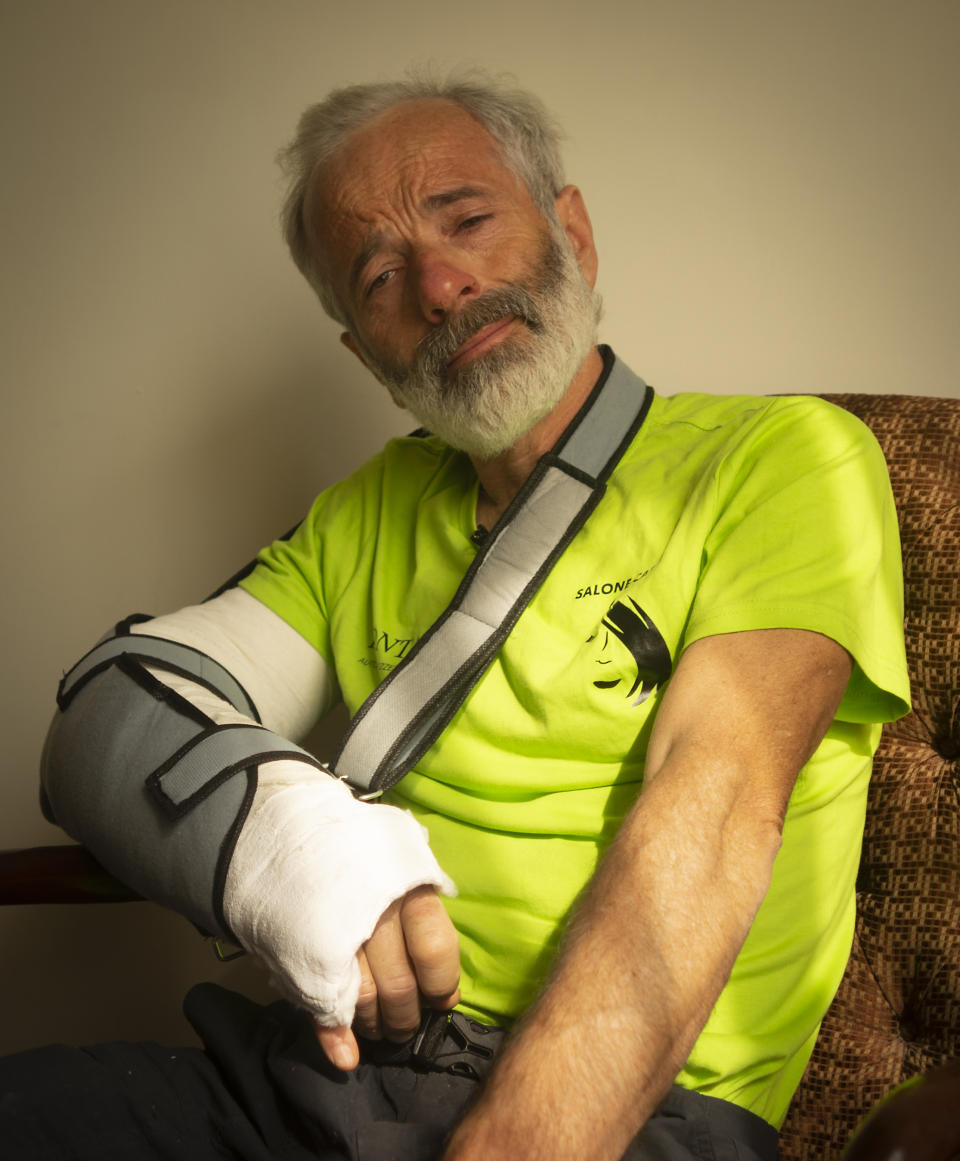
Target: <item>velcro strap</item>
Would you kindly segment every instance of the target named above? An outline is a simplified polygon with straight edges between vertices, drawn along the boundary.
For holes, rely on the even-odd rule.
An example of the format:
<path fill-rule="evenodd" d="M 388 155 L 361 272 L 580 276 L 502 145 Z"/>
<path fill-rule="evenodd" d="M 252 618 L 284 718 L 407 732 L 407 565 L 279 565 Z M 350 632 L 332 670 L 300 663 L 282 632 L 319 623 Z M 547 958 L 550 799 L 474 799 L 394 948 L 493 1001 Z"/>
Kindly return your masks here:
<path fill-rule="evenodd" d="M 332 776 L 320 762 L 301 747 L 261 727 L 237 723 L 215 727 L 199 734 L 184 745 L 149 776 L 146 783 L 153 797 L 167 816 L 173 820 L 180 818 L 211 793 L 225 780 L 241 770 L 275 761 L 294 759 L 307 763 L 320 771 Z"/>
<path fill-rule="evenodd" d="M 253 702 L 243 687 L 230 672 L 208 655 L 192 647 L 167 639 L 141 634 L 124 634 L 106 638 L 91 649 L 65 674 L 58 687 L 57 702 L 60 709 L 65 710 L 75 695 L 94 677 L 126 656 L 145 664 L 152 663 L 194 680 L 222 697 L 237 710 L 259 722 L 259 715 Z"/>

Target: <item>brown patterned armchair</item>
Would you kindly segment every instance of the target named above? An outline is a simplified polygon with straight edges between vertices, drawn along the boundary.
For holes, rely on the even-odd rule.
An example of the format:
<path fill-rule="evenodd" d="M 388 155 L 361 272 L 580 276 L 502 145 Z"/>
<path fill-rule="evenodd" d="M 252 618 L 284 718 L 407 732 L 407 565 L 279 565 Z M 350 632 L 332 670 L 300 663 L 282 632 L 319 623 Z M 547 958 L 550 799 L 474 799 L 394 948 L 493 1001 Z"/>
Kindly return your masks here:
<path fill-rule="evenodd" d="M 838 1161 L 847 1141 L 868 1110 L 899 1083 L 960 1057 L 960 400 L 901 396 L 839 395 L 826 397 L 860 417 L 873 429 L 887 457 L 900 519 L 906 592 L 906 636 L 914 712 L 886 729 L 875 763 L 859 879 L 856 934 L 848 968 L 782 1132 L 783 1161 Z M 136 897 L 104 873 L 80 847 L 0 853 L 0 902 L 91 902 Z M 901 1154 L 903 1161 L 946 1161 L 960 1154 L 960 1069 L 942 1070 L 931 1100 L 914 1102 L 927 1120 L 913 1130 L 930 1151 Z M 933 1145 L 932 1119 L 940 1116 L 946 1146 Z M 887 1147 L 861 1154 L 862 1161 L 889 1159 Z"/>
<path fill-rule="evenodd" d="M 826 397 L 862 418 L 875 433 L 887 458 L 900 521 L 905 581 L 905 633 L 914 712 L 885 729 L 874 767 L 858 883 L 856 935 L 848 967 L 784 1126 L 781 1147 L 784 1161 L 834 1161 L 866 1111 L 894 1086 L 960 1055 L 960 400 L 898 396 L 840 395 Z M 960 1152 L 960 1080 L 953 1087 L 957 1136 L 942 1161 Z"/>

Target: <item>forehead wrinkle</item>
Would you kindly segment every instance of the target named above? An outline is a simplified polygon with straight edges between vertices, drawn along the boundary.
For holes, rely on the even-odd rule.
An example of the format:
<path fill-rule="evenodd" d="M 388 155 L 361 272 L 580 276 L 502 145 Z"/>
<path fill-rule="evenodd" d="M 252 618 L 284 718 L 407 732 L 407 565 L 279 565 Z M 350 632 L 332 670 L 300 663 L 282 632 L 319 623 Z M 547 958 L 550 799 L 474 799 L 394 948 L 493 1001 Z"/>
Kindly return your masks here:
<path fill-rule="evenodd" d="M 424 211 L 429 212 L 435 212 L 462 200 L 483 196 L 484 191 L 474 186 L 465 185 L 451 190 L 442 192 L 425 197 L 421 204 Z"/>

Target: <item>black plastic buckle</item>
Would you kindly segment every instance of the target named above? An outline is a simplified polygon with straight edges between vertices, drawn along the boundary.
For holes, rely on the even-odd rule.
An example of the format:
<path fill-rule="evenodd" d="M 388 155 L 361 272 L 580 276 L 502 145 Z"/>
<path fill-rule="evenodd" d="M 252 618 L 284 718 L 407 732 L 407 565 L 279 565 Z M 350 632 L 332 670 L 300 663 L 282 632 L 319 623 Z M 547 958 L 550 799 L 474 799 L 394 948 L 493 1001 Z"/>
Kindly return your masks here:
<path fill-rule="evenodd" d="M 426 1009 L 423 1014 L 420 1026 L 410 1046 L 410 1059 L 425 1064 L 432 1064 L 436 1057 L 446 1035 L 453 1013 Z"/>
<path fill-rule="evenodd" d="M 439 1012 L 426 1012 L 419 1029 L 410 1047 L 410 1059 L 430 1071 L 440 1071 L 479 1080 L 488 1069 L 504 1031 L 496 1027 L 487 1028 L 470 1021 L 457 1011 Z M 491 1042 L 483 1043 L 488 1036 Z"/>
<path fill-rule="evenodd" d="M 466 1030 L 460 1027 L 458 1023 L 451 1019 L 447 1029 L 451 1037 L 462 1051 L 488 1060 L 493 1058 L 494 1053 L 492 1048 L 470 1038 Z"/>

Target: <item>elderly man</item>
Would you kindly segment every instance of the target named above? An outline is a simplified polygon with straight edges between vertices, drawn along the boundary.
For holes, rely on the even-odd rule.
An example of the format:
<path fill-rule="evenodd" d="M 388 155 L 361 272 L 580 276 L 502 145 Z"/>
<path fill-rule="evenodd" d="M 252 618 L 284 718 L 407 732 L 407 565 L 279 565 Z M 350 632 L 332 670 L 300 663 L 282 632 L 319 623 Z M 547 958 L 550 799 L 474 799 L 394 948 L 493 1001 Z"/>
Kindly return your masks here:
<path fill-rule="evenodd" d="M 123 625 L 66 676 L 45 757 L 44 784 L 53 815 L 124 879 L 259 957 L 292 1002 L 261 1008 L 207 985 L 186 1003 L 208 1052 L 131 1045 L 42 1051 L 4 1063 L 4 1138 L 15 1156 L 445 1158 L 767 1158 L 849 951 L 865 791 L 879 724 L 906 711 L 895 518 L 879 450 L 856 420 L 816 399 L 655 395 L 597 340 L 596 249 L 581 192 L 562 181 L 555 130 L 534 99 L 487 83 L 452 81 L 355 86 L 308 110 L 286 155 L 291 178 L 284 223 L 292 255 L 343 332 L 342 341 L 432 434 L 397 440 L 350 478 L 321 495 L 305 521 L 212 600 L 167 616 Z M 338 781 L 293 742 L 341 698 L 356 723 L 336 762 Z"/>

